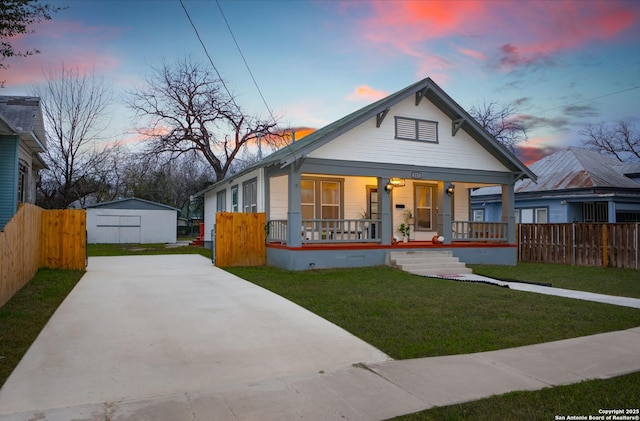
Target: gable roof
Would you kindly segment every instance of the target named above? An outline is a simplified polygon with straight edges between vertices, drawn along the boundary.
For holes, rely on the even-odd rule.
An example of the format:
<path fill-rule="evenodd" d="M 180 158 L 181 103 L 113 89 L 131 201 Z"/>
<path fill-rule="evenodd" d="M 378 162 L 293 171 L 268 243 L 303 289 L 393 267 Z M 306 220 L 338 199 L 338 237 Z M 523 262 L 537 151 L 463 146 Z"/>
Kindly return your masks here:
<path fill-rule="evenodd" d="M 529 166 L 538 176 L 538 183 L 527 180 L 518 181 L 515 186 L 515 193 L 526 193 L 597 188 L 640 189 L 640 183 L 632 178 L 640 169 L 640 164 L 626 164 L 610 157 L 602 155 L 595 151 L 577 147 L 569 147 L 545 157 Z M 478 196 L 494 194 L 500 194 L 500 189 L 493 186 L 479 189 L 472 193 L 473 196 Z"/>
<path fill-rule="evenodd" d="M 374 117 L 383 115 L 394 105 L 415 94 L 417 103 L 424 98 L 430 101 L 454 122 L 458 122 L 458 128 L 462 128 L 507 168 L 518 174 L 518 178 L 529 178 L 535 180 L 536 176 L 531 170 L 481 126 L 458 104 L 435 83 L 428 77 L 401 90 L 362 108 L 338 120 L 311 133 L 300 140 L 285 146 L 239 173 L 232 176 L 236 177 L 259 168 L 277 165 L 284 167 L 290 165 L 320 147 L 357 126 Z M 198 193 L 200 195 L 214 188 L 225 179 Z"/>
<path fill-rule="evenodd" d="M 34 152 L 42 152 L 46 150 L 46 136 L 44 128 L 44 124 L 40 102 L 40 98 L 36 97 L 18 96 L 0 96 L 0 133 L 15 134 L 19 135 L 21 140 L 25 141 L 30 149 Z"/>
<path fill-rule="evenodd" d="M 166 210 L 179 211 L 179 209 L 163 204 L 147 200 L 134 197 L 127 198 L 85 206 L 87 209 L 92 208 L 128 209 L 157 210 Z"/>

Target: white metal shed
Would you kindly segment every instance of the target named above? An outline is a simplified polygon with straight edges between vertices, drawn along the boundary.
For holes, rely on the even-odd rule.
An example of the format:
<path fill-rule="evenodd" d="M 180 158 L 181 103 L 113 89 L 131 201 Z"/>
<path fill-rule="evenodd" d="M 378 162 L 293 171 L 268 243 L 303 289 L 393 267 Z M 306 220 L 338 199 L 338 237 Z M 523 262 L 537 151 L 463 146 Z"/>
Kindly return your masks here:
<path fill-rule="evenodd" d="M 128 243 L 176 243 L 177 221 L 179 209 L 135 197 L 108 202 L 101 203 L 87 207 L 87 243 L 123 244 Z"/>

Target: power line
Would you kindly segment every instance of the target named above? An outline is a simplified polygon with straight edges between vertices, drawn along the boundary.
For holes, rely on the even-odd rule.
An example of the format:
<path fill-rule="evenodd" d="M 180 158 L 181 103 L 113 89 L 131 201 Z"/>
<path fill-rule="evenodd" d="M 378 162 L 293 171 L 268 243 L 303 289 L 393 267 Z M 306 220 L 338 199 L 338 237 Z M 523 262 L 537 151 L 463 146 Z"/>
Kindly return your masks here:
<path fill-rule="evenodd" d="M 230 99 L 239 110 L 238 106 L 235 102 L 234 98 L 221 76 L 212 59 L 200 35 L 186 8 L 183 2 L 183 0 L 179 0 L 182 7 L 196 35 L 210 63 L 217 74 L 218 78 L 228 94 Z"/>
<path fill-rule="evenodd" d="M 216 3 L 226 25 L 237 48 L 239 53 L 242 58 L 245 65 L 262 100 L 272 120 L 275 121 L 275 119 L 271 110 L 267 103 L 259 86 L 244 55 L 229 24 L 220 4 L 219 0 L 216 0 Z"/>
<path fill-rule="evenodd" d="M 632 87 L 623 90 L 612 92 L 595 97 L 589 98 L 582 100 L 574 102 L 575 103 L 566 104 L 550 108 L 545 110 L 539 111 L 535 114 L 547 113 L 546 112 L 562 108 L 568 107 L 586 102 L 587 102 L 623 93 L 640 88 L 640 84 Z"/>

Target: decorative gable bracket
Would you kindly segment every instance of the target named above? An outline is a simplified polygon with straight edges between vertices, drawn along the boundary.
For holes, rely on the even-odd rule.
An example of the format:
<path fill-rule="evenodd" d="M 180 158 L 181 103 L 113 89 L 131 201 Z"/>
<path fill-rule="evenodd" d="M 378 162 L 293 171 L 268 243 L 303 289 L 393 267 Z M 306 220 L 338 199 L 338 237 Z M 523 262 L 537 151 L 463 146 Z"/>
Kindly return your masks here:
<path fill-rule="evenodd" d="M 415 105 L 418 106 L 423 98 L 425 97 L 429 90 L 429 87 L 425 87 L 425 88 L 417 92 L 416 91 Z"/>
<path fill-rule="evenodd" d="M 458 118 L 460 119 L 453 120 L 452 123 L 452 136 L 455 136 L 457 132 L 462 126 L 466 120 L 463 118 Z"/>
<path fill-rule="evenodd" d="M 376 126 L 378 129 L 381 125 L 386 116 L 390 110 L 390 108 L 388 108 L 377 114 L 376 122 Z"/>

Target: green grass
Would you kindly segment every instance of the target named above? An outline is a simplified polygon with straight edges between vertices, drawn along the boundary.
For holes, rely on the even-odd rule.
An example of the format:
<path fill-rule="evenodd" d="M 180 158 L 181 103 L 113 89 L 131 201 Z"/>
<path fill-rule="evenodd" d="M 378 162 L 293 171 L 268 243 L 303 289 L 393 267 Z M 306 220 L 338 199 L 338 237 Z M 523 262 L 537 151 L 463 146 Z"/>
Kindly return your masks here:
<path fill-rule="evenodd" d="M 172 254 L 199 254 L 212 259 L 212 252 L 210 248 L 198 246 L 180 246 L 176 247 L 171 245 L 161 244 L 87 244 L 87 252 L 88 256 L 113 256 L 136 255 L 149 255 Z"/>
<path fill-rule="evenodd" d="M 551 341 L 640 326 L 640 310 L 598 303 L 517 291 L 483 284 L 449 281 L 412 275 L 387 267 L 302 271 L 287 271 L 270 267 L 228 268 L 232 273 L 281 295 L 342 327 L 396 359 L 404 359 L 479 352 Z"/>
<path fill-rule="evenodd" d="M 37 272 L 35 276 L 2 307 L 0 307 L 0 386 L 3 384 L 57 308 L 83 275 L 85 271 L 71 270 L 42 269 Z"/>
<path fill-rule="evenodd" d="M 519 263 L 515 266 L 485 265 L 468 265 L 477 273 L 485 276 L 503 279 L 513 279 L 549 283 L 554 287 L 636 298 L 640 298 L 640 270 L 578 266 L 555 264 Z"/>
<path fill-rule="evenodd" d="M 529 392 L 515 392 L 476 401 L 455 405 L 435 408 L 414 414 L 393 418 L 397 421 L 417 421 L 421 420 L 454 421 L 461 420 L 542 421 L 554 420 L 556 416 L 599 416 L 599 409 L 639 409 L 640 383 L 640 372 L 630 374 L 616 377 L 611 379 L 587 381 L 575 384 L 550 388 Z"/>

